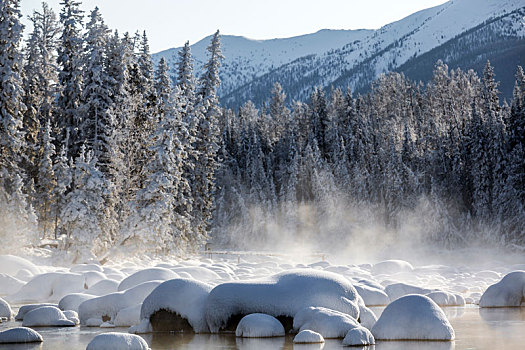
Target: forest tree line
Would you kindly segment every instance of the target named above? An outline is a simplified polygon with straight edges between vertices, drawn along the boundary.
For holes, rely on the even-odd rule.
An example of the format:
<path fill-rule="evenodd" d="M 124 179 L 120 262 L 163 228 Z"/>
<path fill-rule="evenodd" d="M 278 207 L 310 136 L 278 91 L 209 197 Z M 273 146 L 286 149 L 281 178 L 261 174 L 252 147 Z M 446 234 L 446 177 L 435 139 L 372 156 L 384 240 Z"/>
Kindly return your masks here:
<path fill-rule="evenodd" d="M 216 91 L 220 83 L 218 72 L 222 57 L 218 31 L 208 47 L 209 61 L 196 79 L 188 42 L 179 53 L 177 69 L 172 73 L 163 59 L 154 67 L 146 35 L 111 33 L 96 7 L 86 18 L 77 1 L 63 0 L 59 17 L 45 3 L 29 17 L 34 28 L 23 44 L 18 0 L 6 0 L 0 4 L 0 118 L 0 225 L 6 249 L 15 245 L 39 244 L 45 239 L 59 239 L 60 247 L 81 259 L 107 254 L 113 246 L 157 254 L 192 252 L 208 241 L 244 248 L 269 241 L 282 232 L 301 239 L 328 240 L 355 234 L 372 223 L 394 233 L 404 229 L 407 219 L 417 217 L 425 239 L 450 246 L 482 241 L 507 245 L 525 245 L 525 78 L 522 68 L 517 69 L 513 100 L 500 103 L 493 69 L 488 62 L 482 78 L 472 71 L 450 70 L 441 62 L 436 63 L 432 81 L 426 84 L 410 82 L 401 74 L 393 73 L 379 77 L 369 94 L 353 96 L 351 91 L 315 89 L 307 102 L 285 103 L 286 94 L 276 82 L 267 105 L 258 109 L 249 101 L 237 111 L 220 108 Z"/>

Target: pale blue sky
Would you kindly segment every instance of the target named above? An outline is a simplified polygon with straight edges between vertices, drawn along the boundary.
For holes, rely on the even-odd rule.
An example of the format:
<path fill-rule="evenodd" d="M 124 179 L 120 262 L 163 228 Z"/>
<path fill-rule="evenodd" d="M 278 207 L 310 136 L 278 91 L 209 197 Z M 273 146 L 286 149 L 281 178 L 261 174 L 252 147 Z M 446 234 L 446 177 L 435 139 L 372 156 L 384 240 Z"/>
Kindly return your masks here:
<path fill-rule="evenodd" d="M 106 22 L 111 29 L 117 29 L 121 32 L 132 32 L 146 30 L 149 39 L 152 52 L 157 52 L 168 48 L 181 46 L 187 40 L 194 43 L 218 29 L 224 34 L 240 35 L 255 39 L 266 39 L 288 37 L 315 32 L 320 29 L 374 29 L 386 24 L 400 19 L 416 11 L 444 3 L 444 0 L 289 0 L 84 0 L 82 7 L 87 13 L 95 7 L 99 7 Z M 41 7 L 41 0 L 21 0 L 21 6 L 24 17 L 32 13 L 33 9 Z M 59 13 L 61 0 L 49 0 L 48 3 Z"/>

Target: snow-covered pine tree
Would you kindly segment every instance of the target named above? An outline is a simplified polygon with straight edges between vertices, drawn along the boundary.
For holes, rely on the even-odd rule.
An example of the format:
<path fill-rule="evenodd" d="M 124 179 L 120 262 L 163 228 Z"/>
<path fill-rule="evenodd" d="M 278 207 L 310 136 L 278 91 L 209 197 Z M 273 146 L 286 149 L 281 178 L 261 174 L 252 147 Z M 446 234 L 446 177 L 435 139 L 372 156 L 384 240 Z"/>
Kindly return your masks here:
<path fill-rule="evenodd" d="M 217 152 L 219 149 L 219 139 L 220 133 L 218 119 L 220 112 L 217 90 L 220 84 L 219 69 L 223 56 L 221 51 L 220 38 L 220 34 L 218 30 L 214 35 L 210 44 L 207 49 L 209 53 L 209 60 L 204 66 L 204 73 L 199 82 L 199 90 L 198 94 L 199 102 L 192 112 L 198 122 L 197 127 L 197 133 L 194 147 L 198 155 L 199 159 L 195 164 L 194 177 L 192 188 L 194 203 L 194 212 L 195 228 L 200 236 L 206 236 L 209 231 L 210 221 L 212 217 L 214 209 L 215 181 L 215 171 L 217 167 Z"/>
<path fill-rule="evenodd" d="M 58 57 L 57 61 L 60 68 L 59 72 L 60 92 L 57 101 L 57 120 L 59 129 L 62 133 L 59 138 L 61 142 L 65 141 L 67 136 L 67 148 L 69 157 L 76 157 L 79 153 L 80 147 L 83 143 L 79 130 L 82 123 L 82 116 L 79 110 L 82 100 L 82 83 L 83 79 L 82 62 L 84 46 L 82 33 L 83 21 L 83 11 L 80 10 L 80 2 L 73 0 L 64 0 L 60 3 L 63 6 L 60 15 L 60 23 L 62 27 L 62 32 L 58 49 Z"/>
<path fill-rule="evenodd" d="M 103 174 L 98 168 L 92 151 L 87 151 L 83 144 L 74 165 L 72 190 L 67 194 L 65 203 L 60 215 L 61 226 L 66 231 L 68 239 L 66 249 L 73 254 L 73 262 L 82 262 L 89 261 L 109 248 L 111 236 L 111 231 L 115 229 L 112 222 L 112 217 L 107 214 L 107 198 L 111 191 L 111 183 L 106 180 Z"/>
<path fill-rule="evenodd" d="M 142 250 L 158 253 L 180 253 L 191 245 L 199 243 L 190 233 L 190 220 L 191 206 L 188 198 L 191 194 L 190 185 L 184 177 L 183 164 L 187 157 L 184 146 L 178 137 L 187 132 L 181 118 L 180 109 L 175 106 L 169 109 L 164 117 L 158 124 L 151 141 L 152 146 L 150 150 L 152 155 L 147 165 L 148 174 L 145 181 L 144 188 L 138 191 L 137 196 L 132 205 L 130 217 L 125 227 L 124 240 L 141 247 Z"/>
<path fill-rule="evenodd" d="M 193 105 L 195 98 L 195 79 L 193 73 L 193 65 L 190 46 L 188 40 L 183 47 L 178 53 L 179 58 L 177 68 L 177 85 L 180 89 L 184 97 L 188 104 Z"/>
<path fill-rule="evenodd" d="M 55 222 L 53 215 L 53 207 L 55 204 L 54 192 L 57 185 L 53 167 L 53 161 L 55 154 L 55 147 L 53 143 L 54 139 L 51 134 L 52 133 L 51 122 L 52 121 L 48 120 L 42 134 L 41 140 L 42 150 L 38 171 L 36 192 L 37 196 L 36 200 L 37 206 L 38 223 L 42 234 L 42 238 L 48 238 L 49 233 L 53 231 L 53 226 Z"/>
<path fill-rule="evenodd" d="M 156 93 L 157 99 L 157 111 L 158 115 L 155 124 L 161 120 L 165 114 L 167 109 L 170 102 L 171 90 L 171 80 L 169 74 L 169 69 L 165 59 L 162 57 L 159 62 L 157 69 L 155 73 L 155 80 L 154 85 Z"/>
<path fill-rule="evenodd" d="M 53 122 L 55 95 L 57 90 L 58 78 L 56 70 L 56 44 L 59 31 L 56 15 L 47 3 L 43 2 L 41 11 L 35 10 L 29 18 L 33 26 L 33 30 L 27 41 L 25 51 L 25 60 L 23 84 L 24 88 L 24 103 L 27 107 L 24 117 L 25 142 L 27 146 L 23 153 L 23 165 L 28 181 L 32 179 L 36 181 L 38 169 L 40 145 L 40 133 L 49 119 Z"/>
<path fill-rule="evenodd" d="M 67 158 L 67 153 L 65 142 L 61 148 L 60 152 L 56 158 L 52 169 L 55 179 L 54 177 L 55 186 L 52 192 L 52 196 L 54 200 L 52 203 L 51 213 L 54 224 L 54 238 L 57 239 L 59 235 L 66 232 L 62 228 L 62 223 L 60 220 L 60 214 L 66 203 L 66 197 L 70 189 L 72 182 L 72 170 L 69 162 Z"/>
<path fill-rule="evenodd" d="M 80 127 L 80 134 L 82 138 L 86 143 L 94 152 L 94 156 L 98 161 L 98 165 L 103 172 L 107 173 L 107 168 L 113 155 L 112 146 L 112 142 L 114 122 L 112 112 L 113 103 L 111 85 L 112 81 L 107 72 L 106 65 L 107 46 L 109 31 L 103 20 L 97 6 L 95 8 L 90 14 L 90 19 L 86 26 L 87 31 L 85 35 L 86 51 L 84 65 L 84 73 L 82 93 L 82 101 L 81 110 L 83 115 Z"/>

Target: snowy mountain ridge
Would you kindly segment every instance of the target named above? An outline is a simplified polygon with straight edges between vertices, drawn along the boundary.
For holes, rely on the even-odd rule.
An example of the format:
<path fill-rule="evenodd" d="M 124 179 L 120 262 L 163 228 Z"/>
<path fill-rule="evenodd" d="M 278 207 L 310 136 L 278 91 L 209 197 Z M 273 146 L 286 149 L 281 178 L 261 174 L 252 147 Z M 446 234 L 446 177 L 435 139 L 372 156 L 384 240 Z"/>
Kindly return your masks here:
<path fill-rule="evenodd" d="M 376 30 L 322 30 L 315 33 L 291 38 L 266 40 L 252 40 L 241 37 L 224 35 L 222 39 L 225 58 L 221 71 L 222 86 L 219 92 L 224 104 L 233 106 L 238 105 L 248 99 L 257 100 L 260 94 L 268 94 L 272 81 L 279 81 L 290 88 L 285 90 L 293 98 L 304 99 L 313 86 L 348 85 L 354 89 L 367 85 L 380 74 L 394 70 L 410 60 L 442 45 L 461 34 L 493 18 L 509 16 L 516 10 L 525 9 L 525 0 L 450 0 L 444 4 L 417 12 L 403 19 L 386 25 Z M 210 38 L 205 38 L 192 46 L 196 73 L 200 72 L 206 59 L 206 48 Z M 525 37 L 525 24 L 519 12 L 512 17 L 513 35 Z M 156 60 L 165 57 L 171 67 L 175 67 L 178 48 L 164 51 L 154 55 Z"/>

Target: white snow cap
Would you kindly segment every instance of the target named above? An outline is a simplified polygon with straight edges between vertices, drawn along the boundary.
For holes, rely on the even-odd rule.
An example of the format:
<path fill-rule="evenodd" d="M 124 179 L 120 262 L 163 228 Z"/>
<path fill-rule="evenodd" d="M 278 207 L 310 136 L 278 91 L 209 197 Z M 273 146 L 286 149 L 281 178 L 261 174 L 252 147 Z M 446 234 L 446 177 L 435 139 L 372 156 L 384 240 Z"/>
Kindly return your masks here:
<path fill-rule="evenodd" d="M 525 271 L 513 271 L 504 276 L 499 282 L 491 286 L 485 291 L 481 297 L 479 305 L 481 307 L 518 307 L 525 304 Z"/>
<path fill-rule="evenodd" d="M 58 307 L 58 305 L 57 304 L 43 303 L 41 304 L 30 304 L 21 306 L 16 316 L 15 315 L 15 320 L 19 321 L 23 320 L 25 315 L 29 312 L 37 308 L 44 306 L 53 306 Z"/>
<path fill-rule="evenodd" d="M 176 273 L 168 269 L 164 268 L 157 267 L 155 268 L 150 268 L 138 271 L 123 280 L 120 283 L 117 290 L 119 291 L 123 291 L 138 285 L 144 282 L 156 280 L 159 281 L 164 281 L 180 277 Z"/>
<path fill-rule="evenodd" d="M 363 299 L 366 306 L 380 306 L 387 305 L 390 303 L 390 299 L 386 292 L 382 289 L 372 287 L 368 285 L 356 283 L 354 286 L 359 294 Z"/>
<path fill-rule="evenodd" d="M 440 291 L 437 291 L 425 294 L 440 306 L 464 306 L 465 304 L 465 300 L 461 295 L 449 293 L 450 292 Z"/>
<path fill-rule="evenodd" d="M 72 293 L 74 294 L 69 294 L 65 296 L 60 300 L 58 304 L 58 308 L 62 310 L 72 310 L 78 312 L 79 306 L 82 303 L 87 300 L 95 298 L 95 296 L 89 294 L 77 293 Z"/>
<path fill-rule="evenodd" d="M 375 344 L 375 340 L 371 332 L 367 329 L 363 327 L 358 327 L 350 330 L 347 334 L 343 340 L 343 345 L 348 346 L 358 346 L 371 345 Z"/>
<path fill-rule="evenodd" d="M 211 285 L 192 279 L 174 279 L 162 283 L 151 292 L 143 301 L 140 316 L 141 319 L 149 319 L 151 315 L 160 310 L 166 310 L 177 314 L 188 320 L 193 329 L 197 333 L 208 332 L 209 330 L 206 321 L 204 308 L 209 294 L 212 289 Z"/>
<path fill-rule="evenodd" d="M 150 350 L 147 343 L 142 337 L 135 335 L 131 334 L 112 332 L 97 335 L 88 345 L 86 350 Z"/>
<path fill-rule="evenodd" d="M 8 274 L 0 273 L 0 295 L 7 295 L 17 293 L 21 288 L 26 282 L 23 281 L 9 275 Z"/>
<path fill-rule="evenodd" d="M 37 332 L 30 328 L 22 327 L 17 327 L 6 330 L 0 332 L 0 344 L 17 343 L 23 343 L 42 342 L 43 340 L 42 336 Z"/>
<path fill-rule="evenodd" d="M 310 306 L 316 306 L 325 307 L 342 312 L 356 319 L 359 317 L 358 296 L 356 290 L 346 278 L 340 275 L 330 272 L 308 269 L 301 269 L 284 272 L 264 279 L 232 283 L 234 282 L 225 283 L 217 286 L 211 291 L 206 303 L 205 313 L 207 322 L 211 332 L 216 333 L 226 325 L 232 315 L 245 315 L 253 313 L 264 313 L 275 317 L 282 316 L 294 317 L 298 311 Z"/>
<path fill-rule="evenodd" d="M 87 321 L 91 319 L 90 324 L 92 325 L 96 325 L 95 319 L 101 320 L 100 321 L 99 325 L 103 323 L 102 317 L 107 316 L 110 320 L 114 320 L 120 310 L 142 303 L 145 298 L 160 284 L 163 282 L 160 281 L 149 281 L 138 285 L 125 291 L 117 292 L 102 296 L 86 300 L 79 305 L 78 310 L 81 324 L 88 325 Z"/>
<path fill-rule="evenodd" d="M 13 312 L 10 306 L 6 301 L 1 298 L 0 299 L 0 317 L 2 318 L 6 318 L 9 320 L 12 318 L 13 314 Z"/>
<path fill-rule="evenodd" d="M 325 338 L 344 338 L 348 331 L 361 325 L 353 318 L 351 316 L 341 312 L 321 307 L 308 307 L 299 311 L 295 316 L 293 322 L 293 326 L 295 331 L 311 330 L 321 334 Z"/>
<path fill-rule="evenodd" d="M 433 301 L 429 297 L 421 295 L 407 295 L 393 302 L 386 307 L 379 319 L 372 329 L 372 333 L 377 340 L 452 340 L 456 337 L 453 329 L 440 307 Z"/>
<path fill-rule="evenodd" d="M 37 274 L 41 272 L 39 268 L 30 261 L 20 257 L 11 255 L 0 255 L 0 272 L 12 276 L 16 276 L 20 270 L 25 270 L 30 271 L 33 275 Z"/>
<path fill-rule="evenodd" d="M 22 325 L 27 327 L 44 326 L 56 326 L 65 327 L 69 326 L 73 327 L 77 324 L 75 322 L 68 319 L 61 310 L 56 307 L 52 306 L 44 306 L 30 311 L 25 315 Z"/>
<path fill-rule="evenodd" d="M 83 275 L 74 273 L 52 272 L 39 275 L 33 278 L 16 293 L 9 296 L 8 300 L 14 303 L 41 302 L 57 302 L 63 297 L 68 294 L 81 292 L 85 291 L 85 287 L 86 279 Z"/>
<path fill-rule="evenodd" d="M 405 261 L 401 260 L 387 260 L 376 263 L 371 270 L 372 274 L 376 275 L 381 274 L 389 274 L 389 275 L 401 272 L 410 272 L 414 270 L 414 267 L 409 263 Z"/>
<path fill-rule="evenodd" d="M 296 335 L 293 340 L 294 343 L 303 344 L 324 343 L 325 341 L 322 335 L 318 333 L 311 330 L 303 330 Z"/>
<path fill-rule="evenodd" d="M 258 313 L 250 314 L 242 318 L 237 327 L 235 333 L 237 337 L 255 338 L 274 337 L 284 336 L 285 332 L 284 328 L 280 321 L 274 317 L 269 315 Z"/>
<path fill-rule="evenodd" d="M 424 295 L 433 292 L 433 290 L 422 288 L 417 286 L 404 283 L 394 283 L 385 287 L 385 290 L 389 297 L 392 302 L 406 295 L 413 294 L 419 294 Z"/>

